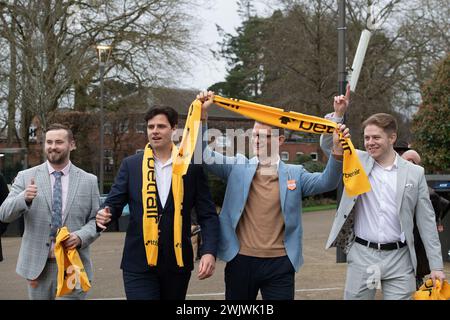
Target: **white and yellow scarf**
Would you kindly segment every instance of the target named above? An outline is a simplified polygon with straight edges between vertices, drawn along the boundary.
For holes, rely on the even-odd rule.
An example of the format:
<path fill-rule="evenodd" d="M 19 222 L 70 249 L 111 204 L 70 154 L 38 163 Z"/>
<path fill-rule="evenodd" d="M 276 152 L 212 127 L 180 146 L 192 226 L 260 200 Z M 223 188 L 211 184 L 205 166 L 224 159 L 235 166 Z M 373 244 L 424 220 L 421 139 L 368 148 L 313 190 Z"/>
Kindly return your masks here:
<path fill-rule="evenodd" d="M 337 126 L 334 122 L 322 118 L 289 111 L 285 111 L 282 109 L 237 99 L 224 98 L 220 96 L 215 96 L 214 103 L 226 109 L 263 123 L 292 130 L 318 134 L 332 134 Z M 349 196 L 355 196 L 370 191 L 371 187 L 366 173 L 360 162 L 355 149 L 350 139 L 340 139 L 344 148 L 343 173 L 343 181 L 346 192 Z"/>

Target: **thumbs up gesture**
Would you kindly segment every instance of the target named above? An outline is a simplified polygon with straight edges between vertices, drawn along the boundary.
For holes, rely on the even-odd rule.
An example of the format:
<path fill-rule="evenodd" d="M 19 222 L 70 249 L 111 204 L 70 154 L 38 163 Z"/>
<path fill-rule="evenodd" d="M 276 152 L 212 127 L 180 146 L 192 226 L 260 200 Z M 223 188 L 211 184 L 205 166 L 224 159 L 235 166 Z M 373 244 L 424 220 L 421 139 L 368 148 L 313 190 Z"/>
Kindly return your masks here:
<path fill-rule="evenodd" d="M 37 186 L 36 186 L 34 177 L 32 177 L 30 182 L 27 186 L 25 190 L 24 196 L 26 201 L 28 205 L 30 205 L 37 194 Z"/>

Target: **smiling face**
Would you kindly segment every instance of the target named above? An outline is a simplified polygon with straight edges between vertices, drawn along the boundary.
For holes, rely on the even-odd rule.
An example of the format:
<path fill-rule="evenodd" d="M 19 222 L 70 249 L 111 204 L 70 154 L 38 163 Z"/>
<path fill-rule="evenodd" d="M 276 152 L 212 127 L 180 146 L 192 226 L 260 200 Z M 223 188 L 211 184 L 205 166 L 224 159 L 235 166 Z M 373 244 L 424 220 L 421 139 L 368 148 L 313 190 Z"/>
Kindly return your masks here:
<path fill-rule="evenodd" d="M 67 131 L 63 129 L 59 129 L 57 130 L 51 130 L 46 133 L 45 138 L 45 152 L 48 160 L 50 164 L 58 166 L 65 166 L 69 162 L 70 156 L 70 151 L 74 150 L 75 146 L 74 141 L 69 139 L 69 135 Z"/>
<path fill-rule="evenodd" d="M 378 162 L 382 162 L 390 156 L 394 150 L 393 147 L 397 137 L 396 133 L 388 133 L 380 127 L 373 124 L 370 124 L 365 127 L 364 132 L 364 141 L 365 149 L 374 160 Z"/>
<path fill-rule="evenodd" d="M 157 114 L 152 118 L 147 121 L 147 130 L 148 140 L 150 144 L 154 150 L 161 150 L 167 148 L 171 148 L 172 144 L 172 136 L 175 131 L 175 127 L 172 128 L 170 124 L 166 115 L 164 114 Z"/>

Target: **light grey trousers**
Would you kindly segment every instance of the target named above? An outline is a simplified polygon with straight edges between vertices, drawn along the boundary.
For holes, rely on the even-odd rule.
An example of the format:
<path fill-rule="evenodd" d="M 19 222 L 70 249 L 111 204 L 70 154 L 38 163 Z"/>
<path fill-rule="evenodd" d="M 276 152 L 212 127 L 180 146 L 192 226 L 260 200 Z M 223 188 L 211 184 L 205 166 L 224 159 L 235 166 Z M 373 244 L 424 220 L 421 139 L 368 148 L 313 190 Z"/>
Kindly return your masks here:
<path fill-rule="evenodd" d="M 373 300 L 375 297 L 376 289 L 381 289 L 385 300 L 406 300 L 411 299 L 415 289 L 415 275 L 408 248 L 408 246 L 399 249 L 387 251 L 374 249 L 355 242 L 350 249 L 347 256 L 348 263 L 344 297 L 345 300 Z"/>
<path fill-rule="evenodd" d="M 53 260 L 48 260 L 42 272 L 37 279 L 38 280 L 38 284 L 36 288 L 32 288 L 28 282 L 27 284 L 29 300 L 84 300 L 88 294 L 79 289 L 74 289 L 71 294 L 68 294 L 61 297 L 56 298 L 57 286 L 57 274 L 58 272 L 57 267 L 56 260 L 52 259 Z"/>

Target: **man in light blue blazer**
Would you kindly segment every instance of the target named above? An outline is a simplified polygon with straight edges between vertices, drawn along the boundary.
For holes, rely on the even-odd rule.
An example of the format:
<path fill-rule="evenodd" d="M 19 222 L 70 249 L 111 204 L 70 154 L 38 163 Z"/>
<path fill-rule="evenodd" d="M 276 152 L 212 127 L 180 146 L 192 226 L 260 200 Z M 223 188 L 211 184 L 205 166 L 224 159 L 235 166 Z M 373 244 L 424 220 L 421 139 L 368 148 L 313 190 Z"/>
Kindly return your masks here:
<path fill-rule="evenodd" d="M 278 148 L 286 138 L 277 132 L 276 128 L 257 122 L 253 126 L 251 143 L 255 157 L 249 159 L 239 153 L 233 157 L 226 157 L 219 153 L 212 151 L 207 144 L 208 139 L 203 136 L 203 160 L 206 168 L 227 183 L 226 191 L 222 209 L 219 216 L 220 224 L 220 234 L 218 257 L 227 262 L 225 273 L 226 299 L 231 300 L 241 299 L 246 300 L 255 300 L 259 291 L 265 300 L 293 299 L 295 291 L 294 276 L 303 263 L 302 250 L 302 197 L 330 191 L 336 188 L 342 174 L 342 158 L 343 150 L 335 133 L 333 157 L 330 158 L 323 173 L 309 173 L 300 165 L 285 164 L 279 157 Z M 213 92 L 201 92 L 197 98 L 204 102 L 202 109 L 203 132 L 206 133 L 207 108 L 212 104 Z M 340 129 L 348 137 L 348 130 L 343 125 Z"/>
<path fill-rule="evenodd" d="M 62 243 L 65 249 L 77 249 L 90 282 L 93 275 L 89 252 L 89 245 L 100 235 L 96 231 L 95 216 L 99 206 L 99 194 L 96 177 L 76 167 L 70 160 L 70 152 L 75 149 L 75 143 L 72 132 L 68 127 L 58 124 L 48 126 L 45 136 L 45 152 L 48 160 L 44 163 L 26 170 L 20 171 L 15 179 L 8 196 L 0 208 L 0 221 L 9 223 L 24 215 L 25 228 L 18 258 L 16 271 L 19 275 L 28 280 L 28 290 L 29 298 L 33 300 L 50 300 L 55 299 L 57 286 L 57 266 L 54 252 L 55 238 L 57 229 L 63 226 L 67 226 L 70 232 L 70 237 Z M 65 295 L 61 299 L 83 299 L 87 296 L 82 290 L 75 287 L 71 294 Z"/>
<path fill-rule="evenodd" d="M 431 271 L 430 278 L 442 281 L 445 277 L 439 239 L 437 232 L 434 212 L 430 199 L 423 168 L 402 159 L 393 149 L 397 136 L 397 122 L 393 116 L 383 113 L 373 115 L 363 122 L 365 151 L 357 150 L 361 162 L 369 178 L 372 190 L 356 197 L 348 197 L 345 189 L 325 248 L 340 247 L 347 253 L 348 264 L 344 299 L 359 300 L 374 299 L 376 289 L 382 289 L 384 299 L 388 300 L 410 299 L 416 288 L 415 275 L 417 264 L 414 242 L 413 229 L 415 220 L 424 244 Z M 334 105 L 336 112 L 325 117 L 340 123 L 349 103 L 341 103 L 342 95 Z M 321 146 L 326 153 L 330 153 L 331 141 L 330 136 L 321 136 Z"/>

